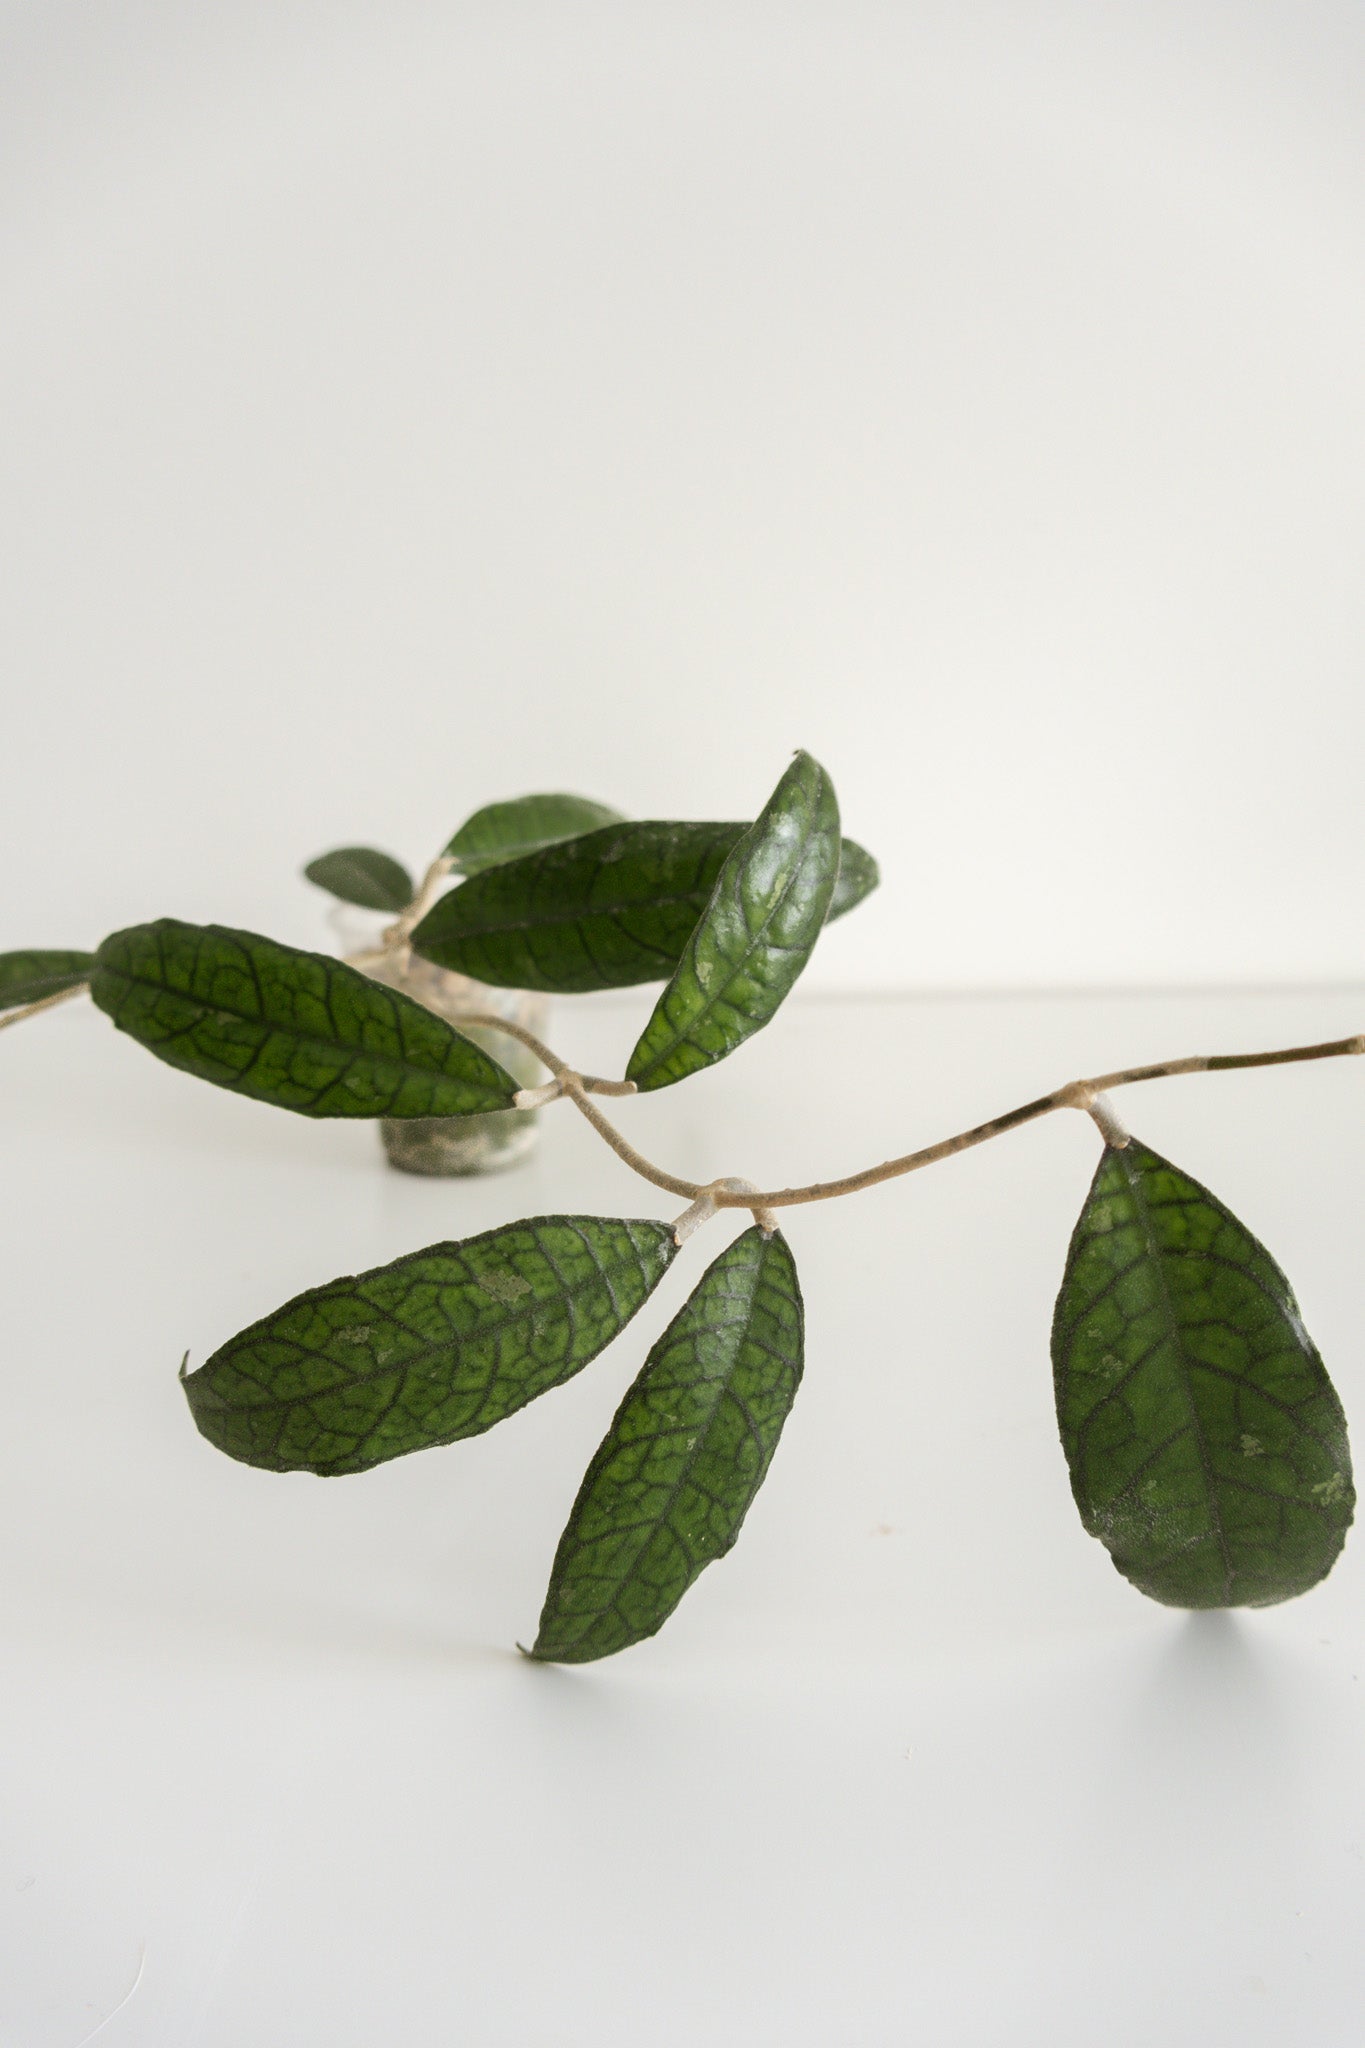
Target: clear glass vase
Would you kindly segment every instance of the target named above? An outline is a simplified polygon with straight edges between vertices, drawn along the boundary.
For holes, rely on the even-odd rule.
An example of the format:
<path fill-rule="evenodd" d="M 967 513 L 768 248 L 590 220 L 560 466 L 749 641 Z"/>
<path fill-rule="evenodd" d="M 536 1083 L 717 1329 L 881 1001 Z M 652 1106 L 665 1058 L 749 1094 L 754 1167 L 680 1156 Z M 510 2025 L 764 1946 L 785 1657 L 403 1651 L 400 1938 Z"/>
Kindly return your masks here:
<path fill-rule="evenodd" d="M 358 920 L 366 914 L 351 912 L 333 919 L 358 967 L 370 977 L 404 993 L 453 1025 L 500 1063 L 523 1086 L 533 1086 L 545 1078 L 537 1058 L 512 1035 L 465 1021 L 471 1014 L 501 1016 L 544 1039 L 548 1014 L 548 999 L 543 993 L 494 987 L 430 963 L 405 947 L 378 959 L 384 919 L 370 920 L 362 930 Z M 504 1170 L 529 1157 L 539 1139 L 538 1111 L 510 1109 L 457 1117 L 384 1118 L 379 1131 L 389 1163 L 402 1171 L 435 1176 L 463 1176 Z"/>

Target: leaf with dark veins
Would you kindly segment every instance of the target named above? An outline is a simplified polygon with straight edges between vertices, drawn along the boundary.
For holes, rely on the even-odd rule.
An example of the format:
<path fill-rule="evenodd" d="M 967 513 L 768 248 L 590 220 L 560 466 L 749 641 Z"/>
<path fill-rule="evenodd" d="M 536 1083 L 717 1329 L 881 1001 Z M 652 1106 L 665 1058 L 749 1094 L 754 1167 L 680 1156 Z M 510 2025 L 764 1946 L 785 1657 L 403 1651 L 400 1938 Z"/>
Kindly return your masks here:
<path fill-rule="evenodd" d="M 657 1632 L 703 1569 L 730 1549 L 764 1478 L 800 1381 L 803 1363 L 803 1307 L 791 1254 L 780 1233 L 767 1240 L 755 1226 L 738 1238 L 710 1266 L 680 1313 L 654 1346 L 587 1471 L 555 1559 L 533 1655 L 548 1662 L 587 1662 L 612 1654 Z"/>
<path fill-rule="evenodd" d="M 441 898 L 412 934 L 413 949 L 436 964 L 500 986 L 577 993 L 665 978 L 671 971 L 735 836 L 744 828 L 702 824 L 646 822 L 608 826 L 487 870 Z"/>
<path fill-rule="evenodd" d="M 412 933 L 415 952 L 434 963 L 495 985 L 573 994 L 665 980 L 676 968 L 728 854 L 748 828 L 743 823 L 646 821 L 606 827 L 497 865 L 448 891 Z M 877 864 L 862 847 L 846 839 L 827 922 L 855 907 L 878 884 Z"/>
<path fill-rule="evenodd" d="M 733 846 L 717 876 L 710 899 L 631 1056 L 626 1073 L 642 1092 L 670 1085 L 729 1055 L 771 1020 L 803 970 L 825 922 L 840 865 L 839 812 L 833 788 L 826 773 L 810 755 L 799 751 L 757 820 Z"/>
<path fill-rule="evenodd" d="M 1273 1604 L 1309 1589 L 1331 1570 L 1352 1518 L 1354 1495 L 1344 1414 L 1283 1274 L 1261 1244 L 1201 1185 L 1135 1140 L 1106 1149 L 1074 1235 L 1054 1319 L 1052 1343 L 1058 1420 L 1083 1526 L 1107 1546 L 1118 1569 L 1153 1600 L 1188 1608 Z"/>
<path fill-rule="evenodd" d="M 314 1117 L 439 1117 L 508 1109 L 519 1084 L 495 1060 L 414 1000 L 363 975 L 339 960 L 295 949 L 252 933 L 165 919 L 112 934 L 99 948 L 91 976 L 91 996 L 120 1029 L 170 1064 L 205 1080 L 273 1105 Z"/>
<path fill-rule="evenodd" d="M 382 1267 L 307 1291 L 228 1341 L 182 1383 L 198 1428 L 216 1447 L 243 1462 L 274 1471 L 305 1470 L 324 1475 L 355 1473 L 400 1455 L 479 1434 L 575 1374 L 605 1347 L 646 1301 L 676 1255 L 672 1231 L 660 1222 L 548 1215 L 503 1226 L 459 1242 L 436 1244 Z"/>

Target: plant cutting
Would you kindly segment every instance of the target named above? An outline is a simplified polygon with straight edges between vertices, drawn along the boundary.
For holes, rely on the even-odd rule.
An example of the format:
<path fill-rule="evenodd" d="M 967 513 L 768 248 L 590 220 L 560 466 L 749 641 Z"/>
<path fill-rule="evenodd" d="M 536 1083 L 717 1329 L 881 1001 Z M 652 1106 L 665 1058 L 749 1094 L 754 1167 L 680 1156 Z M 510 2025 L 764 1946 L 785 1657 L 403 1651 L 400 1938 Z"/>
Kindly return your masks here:
<path fill-rule="evenodd" d="M 1074 1081 L 969 1129 L 830 1181 L 762 1190 L 735 1174 L 697 1182 L 644 1158 L 600 1103 L 678 1084 L 738 1050 L 770 1022 L 803 971 L 827 921 L 861 900 L 878 880 L 872 857 L 842 837 L 834 788 L 818 762 L 798 752 L 753 824 L 633 823 L 563 796 L 490 807 L 463 826 L 418 887 L 390 856 L 350 847 L 311 865 L 314 881 L 393 917 L 372 957 L 347 965 L 245 933 L 162 921 L 115 934 L 94 952 L 0 955 L 0 995 L 16 1019 L 88 990 L 120 1029 L 186 1072 L 303 1114 L 458 1119 L 567 1101 L 639 1177 L 686 1206 L 668 1221 L 570 1214 L 532 1217 L 310 1289 L 229 1339 L 181 1381 L 198 1430 L 228 1456 L 267 1469 L 339 1476 L 481 1433 L 583 1370 L 636 1314 L 695 1233 L 729 1209 L 751 1220 L 706 1269 L 646 1358 L 588 1469 L 557 1550 L 532 1658 L 591 1662 L 655 1634 L 703 1569 L 732 1546 L 767 1471 L 803 1375 L 802 1293 L 778 1212 L 850 1196 L 1067 1109 L 1091 1118 L 1103 1147 L 1066 1259 L 1051 1334 L 1059 1432 L 1081 1521 L 1135 1587 L 1166 1605 L 1195 1608 L 1274 1604 L 1318 1584 L 1339 1555 L 1355 1504 L 1344 1414 L 1283 1273 L 1247 1228 L 1209 1190 L 1129 1134 L 1109 1098 L 1114 1089 L 1163 1078 L 1361 1054 L 1365 1036 L 1274 1051 L 1179 1058 Z M 536 1059 L 546 1079 L 523 1086 L 481 1046 L 373 972 L 413 958 L 495 988 L 562 993 L 663 982 L 619 1079 L 584 1074 L 506 1014 L 470 1012 L 469 1030 L 501 1030 Z"/>

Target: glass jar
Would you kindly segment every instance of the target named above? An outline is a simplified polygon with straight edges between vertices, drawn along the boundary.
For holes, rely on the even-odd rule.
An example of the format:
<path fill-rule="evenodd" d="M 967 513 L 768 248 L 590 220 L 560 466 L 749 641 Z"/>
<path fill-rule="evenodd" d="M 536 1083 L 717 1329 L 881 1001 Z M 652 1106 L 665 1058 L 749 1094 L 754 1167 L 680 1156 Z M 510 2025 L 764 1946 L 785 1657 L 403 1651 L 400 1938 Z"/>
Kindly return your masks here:
<path fill-rule="evenodd" d="M 543 993 L 494 987 L 426 961 L 405 946 L 383 956 L 381 931 L 392 919 L 339 908 L 332 916 L 354 966 L 374 979 L 407 995 L 444 1019 L 495 1059 L 523 1086 L 534 1086 L 546 1078 L 537 1057 L 510 1034 L 464 1021 L 472 1014 L 501 1016 L 544 1039 L 548 1015 L 548 999 Z M 529 1157 L 539 1138 L 537 1110 L 510 1109 L 453 1117 L 381 1118 L 380 1134 L 389 1163 L 402 1171 L 435 1176 L 462 1176 L 503 1170 Z"/>

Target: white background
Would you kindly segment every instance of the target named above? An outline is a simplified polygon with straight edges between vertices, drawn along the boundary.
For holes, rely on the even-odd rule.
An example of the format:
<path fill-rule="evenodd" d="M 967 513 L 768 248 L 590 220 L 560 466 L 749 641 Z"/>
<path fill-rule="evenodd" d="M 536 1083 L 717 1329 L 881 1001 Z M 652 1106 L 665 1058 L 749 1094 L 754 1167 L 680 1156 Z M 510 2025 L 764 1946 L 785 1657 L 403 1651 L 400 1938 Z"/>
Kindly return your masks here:
<path fill-rule="evenodd" d="M 1224 4 L 550 5 L 9 4 L 0 13 L 6 773 L 0 825 L 10 943 L 85 944 L 110 927 L 168 911 L 313 936 L 296 866 L 328 844 L 369 838 L 421 861 L 474 803 L 540 785 L 577 787 L 639 815 L 752 816 L 796 744 L 819 754 L 888 876 L 882 899 L 826 943 L 812 975 L 844 988 L 1344 978 L 1360 974 L 1365 326 L 1365 18 L 1351 0 Z"/>
<path fill-rule="evenodd" d="M 7 1153 L 0 1216 L 7 1265 L 4 1423 L 0 1445 L 0 2039 L 3 2048 L 76 2048 L 142 1977 L 94 2048 L 445 2048 L 1292 2048 L 1359 2048 L 1365 2011 L 1365 1545 L 1358 1531 L 1323 1587 L 1266 1612 L 1185 1617 L 1142 1599 L 1078 1527 L 1052 1412 L 1047 1331 L 1068 1237 L 1100 1148 L 1087 1119 L 1060 1115 L 920 1175 L 785 1221 L 807 1301 L 807 1374 L 768 1478 L 731 1556 L 704 1573 L 659 1637 L 597 1666 L 547 1669 L 522 1660 L 577 1481 L 643 1355 L 733 1227 L 708 1225 L 621 1339 L 571 1383 L 480 1438 L 335 1481 L 252 1471 L 223 1458 L 193 1432 L 175 1372 L 305 1286 L 527 1213 L 674 1215 L 563 1108 L 549 1114 L 538 1161 L 497 1181 L 428 1184 L 382 1169 L 372 1129 L 289 1117 L 170 1072 L 76 1005 L 0 1039 Z M 1043 1082 L 1164 1047 L 1291 1042 L 1360 1022 L 1361 996 L 794 1000 L 766 1034 L 704 1077 L 620 1108 L 638 1142 L 686 1172 L 833 1173 L 1029 1097 Z M 1134 1088 L 1122 1105 L 1144 1139 L 1214 1186 L 1286 1265 L 1358 1434 L 1365 1409 L 1360 1254 L 1361 1072 L 1328 1063 Z M 555 1036 L 588 1064 L 619 1070 L 639 1009 L 625 997 L 561 1010 Z M 852 1096 L 840 1064 L 851 1044 L 882 1092 Z"/>
<path fill-rule="evenodd" d="M 368 838 L 420 863 L 478 802 L 566 786 L 645 815 L 749 816 L 798 744 L 821 756 L 886 883 L 822 942 L 805 992 L 733 1062 L 620 1118 L 677 1171 L 791 1179 L 849 1170 L 1111 1063 L 1358 1031 L 1361 971 L 1365 22 L 1352 4 L 606 6 L 0 4 L 2 946 L 92 944 L 110 927 L 170 912 L 326 944 L 322 907 L 296 868 L 328 844 Z M 141 1976 L 98 2048 L 372 2048 L 376 2045 L 850 2048 L 1355 2048 L 1365 2029 L 1361 1539 L 1320 1591 L 1268 1614 L 1186 1620 L 1139 1600 L 1077 1528 L 1049 1404 L 1047 1318 L 1096 1140 L 1073 1116 L 791 1224 L 810 1311 L 807 1385 L 743 1541 L 654 1642 L 587 1673 L 534 1670 L 518 1658 L 577 1477 L 641 1356 L 718 1240 L 677 1272 L 601 1366 L 485 1439 L 331 1486 L 234 1467 L 193 1435 L 174 1371 L 305 1285 L 542 1209 L 672 1214 L 560 1111 L 534 1167 L 500 1181 L 434 1187 L 381 1171 L 371 1130 L 287 1118 L 171 1074 L 78 1005 L 0 1038 L 5 1355 L 0 1442 L 0 2048 L 78 2048 Z M 1351 1415 L 1365 1415 L 1359 1264 L 1362 1075 L 1336 1065 L 1163 1083 L 1122 1106 L 1142 1135 L 1214 1187 L 1286 1264 Z M 560 1049 L 619 1072 L 644 1003 L 558 1004 Z M 1276 995 L 1044 996 L 1114 986 L 1277 985 Z M 902 992 L 1009 988 L 1000 1001 Z"/>

